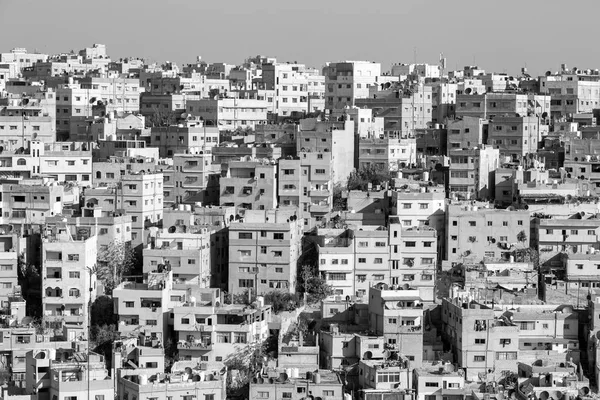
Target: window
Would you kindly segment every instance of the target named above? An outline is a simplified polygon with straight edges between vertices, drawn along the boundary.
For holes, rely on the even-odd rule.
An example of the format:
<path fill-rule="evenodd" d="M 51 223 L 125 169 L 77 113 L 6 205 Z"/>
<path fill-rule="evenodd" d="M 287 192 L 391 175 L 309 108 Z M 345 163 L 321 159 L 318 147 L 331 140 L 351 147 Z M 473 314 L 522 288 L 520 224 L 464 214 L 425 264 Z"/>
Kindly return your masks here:
<path fill-rule="evenodd" d="M 411 209 L 412 205 L 411 203 L 403 203 L 403 208 L 406 209 Z"/>
<path fill-rule="evenodd" d="M 475 357 L 474 355 L 474 362 L 484 362 L 485 360 L 485 356 L 480 355 L 476 355 Z"/>
<path fill-rule="evenodd" d="M 485 344 L 486 342 L 487 341 L 483 338 L 476 338 L 475 340 L 475 344 Z"/>
<path fill-rule="evenodd" d="M 516 360 L 517 358 L 517 352 L 497 352 L 496 355 L 496 359 L 499 360 Z"/>
<path fill-rule="evenodd" d="M 68 261 L 79 261 L 79 254 L 68 254 Z"/>
<path fill-rule="evenodd" d="M 69 278 L 72 279 L 80 279 L 80 272 L 78 271 L 70 271 L 69 274 Z"/>
<path fill-rule="evenodd" d="M 330 273 L 329 276 L 329 280 L 345 280 L 346 278 L 346 274 L 344 273 Z"/>
<path fill-rule="evenodd" d="M 381 264 L 383 263 L 383 259 L 381 258 L 375 258 L 374 260 L 374 264 Z"/>
<path fill-rule="evenodd" d="M 520 330 L 535 330 L 535 322 L 531 321 L 532 322 L 526 321 L 522 322 L 520 322 Z"/>
<path fill-rule="evenodd" d="M 126 301 L 125 303 L 125 307 L 128 308 L 133 308 L 134 306 L 134 302 L 132 301 Z"/>
<path fill-rule="evenodd" d="M 389 324 L 397 324 L 397 319 L 395 318 L 389 318 L 388 321 Z"/>
<path fill-rule="evenodd" d="M 238 239 L 252 239 L 252 233 L 250 232 L 240 232 L 238 237 L 240 238 Z"/>
<path fill-rule="evenodd" d="M 366 263 L 366 258 L 358 258 L 358 263 Z"/>
<path fill-rule="evenodd" d="M 405 243 L 405 247 L 416 247 L 416 242 L 412 241 L 406 241 Z"/>
<path fill-rule="evenodd" d="M 283 253 L 282 251 L 273 251 L 273 257 L 278 257 L 276 258 L 282 257 Z"/>
<path fill-rule="evenodd" d="M 274 233 L 273 235 L 273 239 L 278 240 L 283 240 L 284 238 L 284 233 Z"/>
<path fill-rule="evenodd" d="M 469 221 L 469 226 L 473 226 L 472 227 L 476 226 L 476 221 Z"/>
<path fill-rule="evenodd" d="M 254 281 L 251 279 L 239 279 L 239 287 L 242 288 L 252 288 L 254 285 Z"/>
<path fill-rule="evenodd" d="M 425 382 L 425 386 L 428 387 L 439 387 L 439 383 L 437 382 Z"/>

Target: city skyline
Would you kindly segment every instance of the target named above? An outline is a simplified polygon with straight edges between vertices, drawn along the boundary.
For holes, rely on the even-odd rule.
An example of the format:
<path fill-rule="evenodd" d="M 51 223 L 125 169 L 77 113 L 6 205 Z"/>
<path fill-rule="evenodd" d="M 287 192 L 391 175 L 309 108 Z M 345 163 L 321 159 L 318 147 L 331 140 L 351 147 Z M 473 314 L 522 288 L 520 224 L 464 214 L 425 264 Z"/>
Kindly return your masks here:
<path fill-rule="evenodd" d="M 547 70 L 557 71 L 563 62 L 581 69 L 595 68 L 600 65 L 600 58 L 587 49 L 593 45 L 594 30 L 593 16 L 600 5 L 588 0 L 576 2 L 581 8 L 590 11 L 565 21 L 559 1 L 537 1 L 522 3 L 513 0 L 498 2 L 481 13 L 479 1 L 465 0 L 455 3 L 434 1 L 379 2 L 376 7 L 354 1 L 330 1 L 325 4 L 314 0 L 290 4 L 267 0 L 253 3 L 234 1 L 225 6 L 218 2 L 206 4 L 179 0 L 169 2 L 168 12 L 159 7 L 159 2 L 135 0 L 120 3 L 110 0 L 91 12 L 74 0 L 52 0 L 44 2 L 5 0 L 0 5 L 0 47 L 6 50 L 15 47 L 24 47 L 44 53 L 53 54 L 79 48 L 90 43 L 105 43 L 112 58 L 139 57 L 159 63 L 169 60 L 179 64 L 193 62 L 198 55 L 208 62 L 241 63 L 245 58 L 259 54 L 274 57 L 281 61 L 296 61 L 320 68 L 324 63 L 346 60 L 369 60 L 381 63 L 384 71 L 389 70 L 393 63 L 436 63 L 441 52 L 448 59 L 447 69 L 460 69 L 465 65 L 477 65 L 488 70 L 518 75 L 521 67 L 526 66 L 532 75 L 541 75 Z M 23 9 L 36 10 L 27 15 L 27 23 L 19 15 Z M 388 40 L 397 34 L 397 45 L 391 47 Z M 574 40 L 567 42 L 567 32 L 574 32 Z M 248 31 L 254 32 L 256 39 L 248 40 Z M 551 21 L 559 19 L 561 25 L 553 25 Z"/>

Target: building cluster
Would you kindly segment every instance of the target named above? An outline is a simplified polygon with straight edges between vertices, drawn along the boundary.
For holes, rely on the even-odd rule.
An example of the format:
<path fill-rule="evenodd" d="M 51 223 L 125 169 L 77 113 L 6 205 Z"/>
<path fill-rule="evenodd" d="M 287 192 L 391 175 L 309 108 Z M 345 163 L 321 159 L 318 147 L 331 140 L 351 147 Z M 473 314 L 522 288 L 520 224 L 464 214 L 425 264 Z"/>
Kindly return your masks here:
<path fill-rule="evenodd" d="M 592 398 L 600 376 L 600 124 L 600 72 L 566 67 L 533 78 L 524 67 L 518 76 L 486 71 L 474 65 L 451 71 L 442 56 L 438 64 L 395 64 L 386 72 L 379 63 L 363 61 L 330 62 L 320 69 L 263 56 L 250 57 L 239 65 L 206 62 L 150 64 L 140 58 L 111 59 L 102 44 L 73 52 L 47 56 L 18 48 L 0 55 L 0 351 L 2 397 L 23 400 L 219 400 L 236 397 L 237 382 L 247 390 L 240 398 L 318 400 L 486 400 L 493 399 L 555 400 Z M 114 326 L 97 323 L 113 313 Z"/>

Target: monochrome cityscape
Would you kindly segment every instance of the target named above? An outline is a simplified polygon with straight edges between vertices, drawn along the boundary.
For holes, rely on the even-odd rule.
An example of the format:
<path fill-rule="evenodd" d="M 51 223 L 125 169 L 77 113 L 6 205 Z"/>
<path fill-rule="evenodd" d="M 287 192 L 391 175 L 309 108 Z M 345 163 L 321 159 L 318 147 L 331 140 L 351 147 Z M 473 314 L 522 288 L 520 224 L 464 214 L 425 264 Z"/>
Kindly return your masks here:
<path fill-rule="evenodd" d="M 389 66 L 373 61 L 333 61 L 317 67 L 258 54 L 236 65 L 190 56 L 191 63 L 155 62 L 140 58 L 112 58 L 106 45 L 96 44 L 77 50 L 48 55 L 24 48 L 3 49 L 0 58 L 0 376 L 2 400 L 583 400 L 597 398 L 600 356 L 600 71 L 563 64 L 542 74 L 494 72 L 475 65 L 451 69 L 443 53 L 433 63 L 395 63 Z"/>

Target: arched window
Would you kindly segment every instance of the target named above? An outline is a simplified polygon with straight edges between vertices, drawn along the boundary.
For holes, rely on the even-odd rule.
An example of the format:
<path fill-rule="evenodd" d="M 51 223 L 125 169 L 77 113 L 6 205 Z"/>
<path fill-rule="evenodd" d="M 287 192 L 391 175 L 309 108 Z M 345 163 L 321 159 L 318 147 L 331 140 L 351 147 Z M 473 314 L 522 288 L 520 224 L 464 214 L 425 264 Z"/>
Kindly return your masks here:
<path fill-rule="evenodd" d="M 101 179 L 101 171 L 97 171 L 96 173 L 96 177 L 97 179 Z"/>
<path fill-rule="evenodd" d="M 17 160 L 17 165 L 22 166 L 26 165 L 26 160 L 22 158 L 21 158 Z"/>
<path fill-rule="evenodd" d="M 69 290 L 69 296 L 74 297 L 79 297 L 80 295 L 80 291 L 78 289 L 74 288 L 70 289 Z"/>

